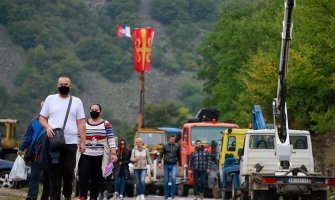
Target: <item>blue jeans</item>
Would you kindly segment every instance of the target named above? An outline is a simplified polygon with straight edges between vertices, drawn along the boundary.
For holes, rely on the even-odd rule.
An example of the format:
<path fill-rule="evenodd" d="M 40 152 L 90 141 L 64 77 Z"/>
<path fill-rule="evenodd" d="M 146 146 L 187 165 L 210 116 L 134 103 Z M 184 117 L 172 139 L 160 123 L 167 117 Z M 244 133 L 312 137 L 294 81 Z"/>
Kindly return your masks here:
<path fill-rule="evenodd" d="M 194 184 L 194 195 L 199 195 L 199 193 L 203 194 L 204 193 L 204 189 L 206 178 L 206 171 L 204 170 L 193 170 Z"/>
<path fill-rule="evenodd" d="M 176 164 L 164 164 L 164 195 L 166 200 L 169 196 L 170 195 L 172 199 L 173 197 L 174 199 L 176 188 L 176 176 L 177 168 Z M 169 182 L 170 176 L 171 178 L 171 187 L 170 194 L 169 193 Z M 170 175 L 171 172 L 171 176 Z"/>
<path fill-rule="evenodd" d="M 145 179 L 147 171 L 147 169 L 134 169 L 134 172 L 136 180 L 136 189 L 137 195 L 139 195 L 144 194 L 145 188 Z"/>
<path fill-rule="evenodd" d="M 117 192 L 121 195 L 124 195 L 124 193 L 126 182 L 126 177 L 124 176 L 120 176 L 116 178 L 115 183 L 115 192 Z"/>

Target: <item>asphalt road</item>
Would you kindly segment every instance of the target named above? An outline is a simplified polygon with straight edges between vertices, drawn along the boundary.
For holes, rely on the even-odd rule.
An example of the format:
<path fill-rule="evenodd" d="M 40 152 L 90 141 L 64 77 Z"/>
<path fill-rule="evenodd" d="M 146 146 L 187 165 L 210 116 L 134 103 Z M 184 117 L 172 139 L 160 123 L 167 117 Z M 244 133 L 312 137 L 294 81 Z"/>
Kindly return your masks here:
<path fill-rule="evenodd" d="M 162 200 L 165 198 L 162 196 L 149 195 L 145 197 L 145 200 Z M 175 200 L 192 200 L 194 199 L 193 195 L 189 195 L 188 197 L 175 197 Z M 125 197 L 127 198 L 123 198 L 126 200 L 136 200 L 136 197 Z M 204 200 L 209 200 L 209 198 L 204 198 Z M 111 200 L 113 200 L 112 198 Z"/>

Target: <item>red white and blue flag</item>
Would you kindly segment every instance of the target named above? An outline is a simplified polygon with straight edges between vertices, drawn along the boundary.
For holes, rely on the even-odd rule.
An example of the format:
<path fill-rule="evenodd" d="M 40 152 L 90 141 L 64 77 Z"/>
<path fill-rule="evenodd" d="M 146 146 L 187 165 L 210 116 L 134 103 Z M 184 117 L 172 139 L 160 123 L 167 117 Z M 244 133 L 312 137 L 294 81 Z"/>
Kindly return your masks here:
<path fill-rule="evenodd" d="M 118 32 L 117 30 L 118 37 L 131 37 L 129 38 L 133 37 L 131 35 L 130 27 L 128 26 L 127 26 L 118 25 Z"/>

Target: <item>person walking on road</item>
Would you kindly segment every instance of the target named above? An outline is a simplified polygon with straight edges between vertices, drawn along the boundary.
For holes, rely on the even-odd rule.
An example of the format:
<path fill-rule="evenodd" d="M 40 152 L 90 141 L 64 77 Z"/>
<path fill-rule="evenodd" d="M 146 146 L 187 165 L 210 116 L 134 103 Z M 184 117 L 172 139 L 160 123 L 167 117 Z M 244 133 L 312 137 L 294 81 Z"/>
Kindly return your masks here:
<path fill-rule="evenodd" d="M 117 199 L 119 195 L 121 200 L 123 200 L 126 182 L 126 181 L 129 177 L 130 174 L 128 165 L 130 161 L 131 153 L 126 147 L 126 143 L 124 139 L 120 139 L 119 144 L 118 142 L 117 158 L 118 158 L 113 170 L 114 176 L 116 180 L 115 181 L 115 187 L 114 185 L 115 192 L 114 199 Z"/>
<path fill-rule="evenodd" d="M 197 140 L 195 143 L 196 146 L 194 151 L 191 154 L 189 164 L 190 168 L 193 170 L 194 186 L 194 200 L 198 200 L 199 198 L 202 200 L 204 197 L 204 187 L 206 179 L 206 173 L 210 173 L 211 158 L 207 150 L 205 150 L 200 140 Z"/>
<path fill-rule="evenodd" d="M 28 193 L 26 200 L 36 200 L 38 195 L 39 185 L 39 181 L 40 175 L 42 171 L 38 165 L 38 163 L 36 159 L 35 160 L 38 149 L 38 142 L 42 136 L 46 134 L 46 131 L 39 122 L 39 114 L 32 119 L 24 136 L 23 143 L 19 146 L 18 151 L 18 155 L 23 155 L 25 150 L 31 145 L 32 145 L 32 154 L 30 159 L 31 163 L 31 176 L 30 174 Z M 43 171 L 43 191 L 42 193 L 41 200 L 48 200 L 49 196 L 50 188 L 50 182 L 49 173 L 47 169 Z M 41 102 L 41 108 L 43 105 L 44 101 Z"/>
<path fill-rule="evenodd" d="M 49 139 L 55 136 L 56 129 L 65 129 L 63 130 L 65 141 L 65 145 L 61 145 L 52 159 L 52 163 L 49 169 L 51 184 L 50 194 L 51 200 L 60 200 L 62 182 L 63 180 L 63 193 L 65 200 L 70 200 L 72 193 L 72 183 L 74 175 L 74 170 L 76 162 L 76 154 L 78 142 L 78 134 L 79 132 L 80 140 L 79 149 L 81 153 L 84 153 L 86 148 L 85 115 L 82 101 L 78 98 L 70 95 L 70 91 L 72 86 L 71 79 L 66 76 L 60 76 L 57 83 L 58 90 L 58 94 L 49 95 L 46 99 L 41 111 L 40 114 L 39 120 L 42 126 L 46 129 L 47 135 Z"/>
<path fill-rule="evenodd" d="M 101 187 L 103 183 L 103 176 L 102 165 L 105 148 L 110 149 L 110 160 L 116 160 L 116 148 L 114 134 L 111 124 L 106 120 L 101 117 L 102 109 L 101 104 L 92 104 L 90 107 L 90 118 L 86 122 L 86 151 L 80 155 L 78 166 L 79 174 L 79 178 L 80 200 L 86 200 L 88 195 L 88 191 L 90 191 L 90 200 L 97 200 Z"/>
<path fill-rule="evenodd" d="M 175 135 L 171 135 L 169 139 L 169 142 L 162 147 L 158 160 L 158 167 L 161 168 L 161 162 L 164 156 L 164 193 L 165 199 L 168 199 L 169 195 L 173 200 L 175 196 L 176 186 L 177 162 L 181 167 L 181 160 L 180 147 L 179 145 L 175 143 Z M 171 187 L 169 192 L 169 181 L 171 177 Z"/>
<path fill-rule="evenodd" d="M 136 188 L 137 196 L 136 200 L 145 200 L 144 194 L 145 190 L 145 179 L 147 172 L 147 164 L 152 165 L 152 161 L 148 150 L 143 146 L 143 142 L 142 138 L 137 138 L 135 141 L 136 145 L 134 149 L 132 150 L 131 159 L 130 159 L 134 164 L 134 172 L 136 180 Z"/>

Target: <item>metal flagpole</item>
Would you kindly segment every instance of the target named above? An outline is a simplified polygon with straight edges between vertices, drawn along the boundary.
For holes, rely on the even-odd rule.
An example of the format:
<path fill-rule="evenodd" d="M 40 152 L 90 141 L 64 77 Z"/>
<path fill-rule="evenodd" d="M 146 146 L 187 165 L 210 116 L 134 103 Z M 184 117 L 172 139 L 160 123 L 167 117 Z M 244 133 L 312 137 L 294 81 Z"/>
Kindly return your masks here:
<path fill-rule="evenodd" d="M 140 102 L 138 118 L 138 130 L 142 128 L 143 128 L 143 122 L 144 106 L 144 85 L 145 81 L 144 76 L 144 71 L 141 71 L 140 80 Z"/>

